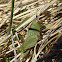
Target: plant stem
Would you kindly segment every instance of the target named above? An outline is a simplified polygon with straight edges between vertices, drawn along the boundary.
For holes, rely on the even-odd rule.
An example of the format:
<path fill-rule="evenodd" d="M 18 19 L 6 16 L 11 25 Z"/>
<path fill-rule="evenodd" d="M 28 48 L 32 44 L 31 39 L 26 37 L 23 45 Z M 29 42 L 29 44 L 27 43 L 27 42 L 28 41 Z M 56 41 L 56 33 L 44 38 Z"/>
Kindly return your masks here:
<path fill-rule="evenodd" d="M 12 0 L 12 6 L 11 17 L 9 29 L 9 34 L 10 34 L 12 26 L 13 15 L 14 5 L 14 0 Z"/>

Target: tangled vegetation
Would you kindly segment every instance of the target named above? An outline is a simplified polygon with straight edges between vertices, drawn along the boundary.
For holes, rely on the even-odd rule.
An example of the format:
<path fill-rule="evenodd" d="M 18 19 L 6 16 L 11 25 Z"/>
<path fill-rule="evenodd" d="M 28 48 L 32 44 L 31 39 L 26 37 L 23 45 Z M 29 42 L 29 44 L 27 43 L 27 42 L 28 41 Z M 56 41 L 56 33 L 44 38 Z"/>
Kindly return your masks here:
<path fill-rule="evenodd" d="M 7 0 L 3 1 L 5 0 L 0 0 L 0 62 L 62 62 L 62 0 Z"/>

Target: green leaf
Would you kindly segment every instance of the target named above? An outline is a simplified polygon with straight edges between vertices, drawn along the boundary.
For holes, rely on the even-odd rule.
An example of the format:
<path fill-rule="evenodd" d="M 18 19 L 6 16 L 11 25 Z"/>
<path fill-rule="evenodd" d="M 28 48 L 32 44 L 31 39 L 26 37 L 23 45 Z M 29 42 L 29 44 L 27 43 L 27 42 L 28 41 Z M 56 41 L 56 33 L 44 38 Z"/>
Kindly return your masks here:
<path fill-rule="evenodd" d="M 23 51 L 23 52 L 27 49 L 34 46 L 37 42 L 38 38 L 38 37 L 40 34 L 40 32 L 32 30 L 29 30 L 27 35 L 27 39 L 25 41 L 22 45 L 21 47 L 21 51 Z M 32 25 L 31 24 L 30 28 L 34 28 L 35 29 L 40 30 L 40 26 L 41 27 L 39 23 L 35 22 L 38 20 L 36 19 L 34 19 Z"/>
<path fill-rule="evenodd" d="M 27 11 L 28 9 L 25 8 L 24 10 L 23 8 L 23 12 Z"/>
<path fill-rule="evenodd" d="M 16 41 L 16 37 L 15 36 L 14 41 Z"/>
<path fill-rule="evenodd" d="M 18 21 L 21 21 L 21 18 L 19 18 Z"/>
<path fill-rule="evenodd" d="M 6 62 L 10 62 L 10 60 L 8 59 L 6 59 Z"/>
<path fill-rule="evenodd" d="M 23 36 L 19 34 L 18 35 L 19 39 L 20 39 L 24 40 Z"/>

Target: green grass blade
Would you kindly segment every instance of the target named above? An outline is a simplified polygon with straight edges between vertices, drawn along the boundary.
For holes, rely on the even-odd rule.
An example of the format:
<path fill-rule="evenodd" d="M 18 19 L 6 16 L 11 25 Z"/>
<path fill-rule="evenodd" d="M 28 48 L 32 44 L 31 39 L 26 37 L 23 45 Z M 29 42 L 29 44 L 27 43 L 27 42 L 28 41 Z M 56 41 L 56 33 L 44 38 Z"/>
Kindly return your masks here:
<path fill-rule="evenodd" d="M 11 17 L 9 29 L 9 34 L 10 34 L 12 26 L 13 15 L 14 5 L 14 0 L 12 0 L 12 6 Z"/>

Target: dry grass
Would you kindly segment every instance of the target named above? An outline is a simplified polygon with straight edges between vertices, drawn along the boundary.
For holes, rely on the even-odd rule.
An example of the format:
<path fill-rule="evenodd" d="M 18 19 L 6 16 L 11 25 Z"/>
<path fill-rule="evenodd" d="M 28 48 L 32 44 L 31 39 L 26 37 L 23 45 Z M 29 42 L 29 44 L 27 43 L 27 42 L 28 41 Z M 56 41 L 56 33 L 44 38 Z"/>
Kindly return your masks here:
<path fill-rule="evenodd" d="M 6 59 L 8 61 L 7 59 L 8 57 L 10 61 L 9 62 L 14 62 L 12 61 L 19 62 L 35 62 L 40 58 L 46 57 L 45 56 L 45 54 L 50 54 L 50 52 L 51 50 L 49 49 L 53 48 L 55 43 L 59 41 L 58 40 L 62 35 L 62 1 L 60 0 L 51 0 L 53 1 L 49 0 L 28 0 L 30 1 L 26 0 L 16 0 L 14 6 L 13 20 L 12 23 L 13 23 L 11 29 L 14 29 L 14 27 L 18 26 L 20 22 L 21 24 L 26 18 L 30 18 L 28 20 L 15 29 L 15 30 L 15 32 L 12 32 L 12 33 L 8 35 L 10 23 L 11 14 L 11 10 L 12 6 L 11 7 L 12 1 L 10 0 L 0 0 L 0 57 L 4 60 L 0 60 L 1 62 L 5 62 Z M 37 19 L 37 23 L 38 21 L 41 25 L 41 26 L 45 26 L 45 29 L 44 27 L 41 28 L 41 31 L 40 31 L 42 35 L 42 39 L 41 39 L 33 46 L 32 47 L 34 48 L 30 48 L 29 46 L 29 48 L 25 54 L 25 55 L 24 54 L 24 52 L 21 52 L 19 49 L 23 43 L 25 41 L 21 39 L 20 40 L 19 35 L 23 35 L 23 38 L 26 39 L 26 36 L 29 30 L 28 29 L 32 23 L 30 22 L 33 22 L 36 17 Z M 49 59 L 48 59 L 50 62 L 55 62 L 53 61 L 52 60 L 54 59 L 51 59 L 51 61 Z M 13 39 L 16 37 L 16 40 Z M 5 58 L 5 61 L 4 59 L 2 58 Z M 46 62 L 46 60 L 43 61 Z M 54 60 L 56 61 L 55 58 Z M 43 28 L 44 28 L 43 30 L 42 28 Z M 21 32 L 20 30 L 21 28 Z M 22 55 L 23 55 L 24 55 L 23 57 Z M 12 60 L 11 58 L 12 56 Z M 33 42 L 33 39 L 32 40 Z M 11 42 L 12 41 L 14 42 Z"/>

